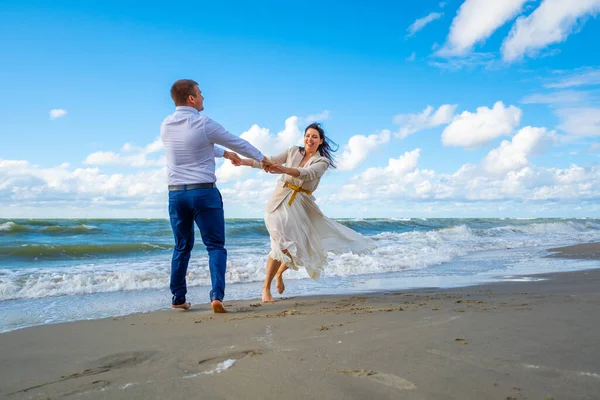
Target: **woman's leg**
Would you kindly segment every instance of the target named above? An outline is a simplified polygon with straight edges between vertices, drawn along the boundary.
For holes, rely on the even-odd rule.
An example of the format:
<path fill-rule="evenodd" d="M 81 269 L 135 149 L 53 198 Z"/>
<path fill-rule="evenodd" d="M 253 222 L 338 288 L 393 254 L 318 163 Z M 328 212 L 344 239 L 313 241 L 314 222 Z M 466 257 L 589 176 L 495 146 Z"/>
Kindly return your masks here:
<path fill-rule="evenodd" d="M 262 302 L 275 302 L 271 294 L 270 288 L 272 283 L 272 281 L 276 274 L 280 266 L 281 262 L 268 258 L 266 268 L 266 274 L 265 281 L 263 286 L 262 295 Z"/>
<path fill-rule="evenodd" d="M 277 272 L 275 276 L 276 282 L 276 287 L 278 291 L 279 294 L 283 294 L 285 290 L 285 286 L 282 275 L 284 271 L 288 269 L 287 265 L 282 263 Z"/>
<path fill-rule="evenodd" d="M 283 294 L 285 290 L 285 286 L 282 275 L 285 271 L 289 268 L 286 263 L 281 263 L 275 276 L 276 280 L 276 287 L 278 291 L 279 294 Z M 283 249 L 283 253 L 287 255 L 290 259 L 292 258 L 288 251 Z"/>

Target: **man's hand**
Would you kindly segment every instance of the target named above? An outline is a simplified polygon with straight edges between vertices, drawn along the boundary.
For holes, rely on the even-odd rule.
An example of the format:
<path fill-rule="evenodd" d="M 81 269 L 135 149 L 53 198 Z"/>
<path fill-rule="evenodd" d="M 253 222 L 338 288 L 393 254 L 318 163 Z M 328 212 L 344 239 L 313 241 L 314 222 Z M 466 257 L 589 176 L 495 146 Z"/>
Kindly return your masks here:
<path fill-rule="evenodd" d="M 268 169 L 273 163 L 266 157 L 265 156 L 261 162 L 261 167 L 267 172 L 269 172 Z"/>
<path fill-rule="evenodd" d="M 231 163 L 235 166 L 239 166 L 242 165 L 242 159 L 237 154 L 233 152 L 225 151 L 224 154 L 224 158 L 229 159 Z"/>

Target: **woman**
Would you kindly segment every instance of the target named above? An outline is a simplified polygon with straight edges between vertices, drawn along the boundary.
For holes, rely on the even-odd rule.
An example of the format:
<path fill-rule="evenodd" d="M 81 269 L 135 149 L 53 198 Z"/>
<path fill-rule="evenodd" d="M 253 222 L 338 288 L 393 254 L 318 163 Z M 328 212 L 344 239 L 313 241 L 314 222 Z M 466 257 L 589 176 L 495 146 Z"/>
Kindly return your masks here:
<path fill-rule="evenodd" d="M 335 168 L 331 146 L 320 124 L 314 123 L 305 128 L 304 147 L 295 146 L 269 159 L 274 164 L 266 168 L 267 172 L 282 175 L 267 204 L 265 215 L 265 222 L 271 238 L 271 250 L 269 254 L 266 269 L 266 276 L 262 292 L 262 302 L 274 302 L 270 289 L 273 278 L 276 277 L 276 286 L 280 295 L 285 289 L 282 273 L 289 268 L 305 267 L 311 278 L 318 279 L 327 261 L 327 252 L 343 253 L 351 251 L 360 252 L 375 247 L 371 242 L 358 233 L 324 216 L 317 205 L 312 194 L 317 188 L 321 177 L 329 167 Z M 233 164 L 261 168 L 261 164 L 248 158 Z"/>

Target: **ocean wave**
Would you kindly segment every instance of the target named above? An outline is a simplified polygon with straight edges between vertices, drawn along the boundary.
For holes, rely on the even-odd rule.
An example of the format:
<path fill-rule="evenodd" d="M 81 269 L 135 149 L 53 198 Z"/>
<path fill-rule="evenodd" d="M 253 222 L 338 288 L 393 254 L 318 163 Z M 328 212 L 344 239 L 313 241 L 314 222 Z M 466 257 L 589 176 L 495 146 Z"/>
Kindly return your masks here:
<path fill-rule="evenodd" d="M 259 223 L 251 224 L 245 224 L 238 226 L 226 226 L 226 235 L 231 236 L 235 236 L 240 237 L 253 235 L 268 236 L 268 231 L 263 221 Z"/>
<path fill-rule="evenodd" d="M 0 234 L 5 234 L 16 233 L 27 232 L 31 229 L 23 225 L 17 224 L 11 221 L 9 221 L 4 223 L 0 224 Z"/>
<path fill-rule="evenodd" d="M 48 226 L 42 229 L 43 233 L 51 235 L 71 235 L 92 233 L 96 233 L 100 231 L 98 227 L 93 225 L 89 225 L 81 224 L 83 225 L 67 226 Z"/>
<path fill-rule="evenodd" d="M 96 245 L 86 244 L 64 245 L 27 245 L 7 247 L 0 247 L 0 256 L 5 256 L 30 261 L 48 259 L 67 259 L 93 257 L 99 255 L 110 255 L 128 253 L 147 252 L 172 249 L 173 245 L 142 243 L 126 243 L 124 244 L 116 244 Z"/>
<path fill-rule="evenodd" d="M 351 254 L 329 255 L 324 277 L 341 277 L 427 269 L 441 264 L 453 262 L 464 256 L 476 256 L 476 252 L 485 252 L 483 257 L 494 265 L 502 265 L 501 256 L 512 257 L 511 250 L 526 249 L 527 254 L 545 255 L 544 249 L 571 244 L 600 241 L 600 219 L 554 221 L 543 222 L 538 220 L 527 223 L 495 220 L 495 226 L 484 228 L 490 221 L 482 219 L 436 229 L 422 230 L 415 228 L 403 231 L 405 221 L 364 220 L 351 222 L 371 225 L 370 236 L 378 246 L 373 252 L 359 255 Z M 131 243 L 127 244 L 51 246 L 46 245 L 14 246 L 0 249 L 0 256 L 14 257 L 20 260 L 60 260 L 47 264 L 54 267 L 43 267 L 43 263 L 21 268 L 13 267 L 0 270 L 0 300 L 82 294 L 112 291 L 125 291 L 168 288 L 171 244 Z M 258 282 L 264 279 L 268 240 L 266 236 L 250 239 L 248 234 L 239 234 L 237 241 L 246 245 L 231 248 L 229 252 L 226 279 L 228 283 Z M 206 251 L 194 251 L 188 272 L 188 286 L 209 286 L 210 280 Z M 288 279 L 307 279 L 306 272 L 302 269 L 285 272 Z M 259 228 L 263 222 L 257 221 L 240 221 L 240 225 L 252 231 Z M 467 270 L 478 267 L 470 262 L 451 267 Z M 439 225 L 440 220 L 430 220 L 430 224 Z M 107 261 L 103 256 L 119 255 Z"/>
<path fill-rule="evenodd" d="M 502 236 L 509 234 L 543 235 L 560 235 L 564 236 L 598 232 L 600 229 L 600 224 L 592 221 L 585 221 L 548 222 L 541 222 L 519 225 L 507 225 L 488 229 L 482 231 L 482 235 Z"/>
<path fill-rule="evenodd" d="M 169 274 L 166 265 L 162 270 L 157 268 L 143 269 L 128 268 L 123 265 L 121 270 L 99 268 L 95 266 L 84 266 L 65 270 L 60 268 L 54 269 L 25 270 L 11 273 L 4 273 L 0 282 L 0 301 L 25 298 L 38 298 L 71 295 L 82 295 L 96 293 L 148 289 L 169 287 Z"/>
<path fill-rule="evenodd" d="M 0 269 L 0 301 L 28 298 L 37 298 L 91 294 L 122 291 L 130 291 L 150 289 L 168 289 L 170 280 L 170 257 L 164 257 L 146 261 L 121 262 L 110 264 L 87 264 L 69 268 L 26 268 L 19 270 Z M 249 257 L 253 260 L 248 263 L 248 257 L 241 259 L 236 259 L 233 263 L 228 262 L 226 277 L 227 283 L 240 282 L 250 282 L 264 279 L 264 262 L 261 257 Z M 186 276 L 188 287 L 211 285 L 211 279 L 206 256 L 201 256 L 192 259 Z"/>
<path fill-rule="evenodd" d="M 33 219 L 32 219 L 29 219 L 25 220 L 19 220 L 19 223 L 24 225 L 33 226 L 54 226 L 59 224 L 60 223 L 56 220 Z"/>

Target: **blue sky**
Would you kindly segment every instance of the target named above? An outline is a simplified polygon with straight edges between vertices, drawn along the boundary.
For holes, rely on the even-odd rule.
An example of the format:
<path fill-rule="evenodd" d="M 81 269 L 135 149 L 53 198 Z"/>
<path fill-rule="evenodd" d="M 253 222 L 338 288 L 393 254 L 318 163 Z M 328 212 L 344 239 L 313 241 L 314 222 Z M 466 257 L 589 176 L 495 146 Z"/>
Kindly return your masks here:
<path fill-rule="evenodd" d="M 161 120 L 174 109 L 168 91 L 173 81 L 182 77 L 197 79 L 205 96 L 205 114 L 270 154 L 296 142 L 301 131 L 313 118 L 322 121 L 329 136 L 339 144 L 340 169 L 328 172 L 315 196 L 326 214 L 333 217 L 467 217 L 600 216 L 600 101 L 600 53 L 598 49 L 600 0 L 577 0 L 564 10 L 560 0 L 504 0 L 491 3 L 481 0 L 358 3 L 354 2 L 236 2 L 201 4 L 153 3 L 77 1 L 41 2 L 5 1 L 0 12 L 0 47 L 4 56 L 0 68 L 0 217 L 167 217 L 163 153 L 157 140 Z M 238 170 L 224 164 L 217 172 L 228 217 L 260 217 L 275 177 L 254 170 Z"/>

